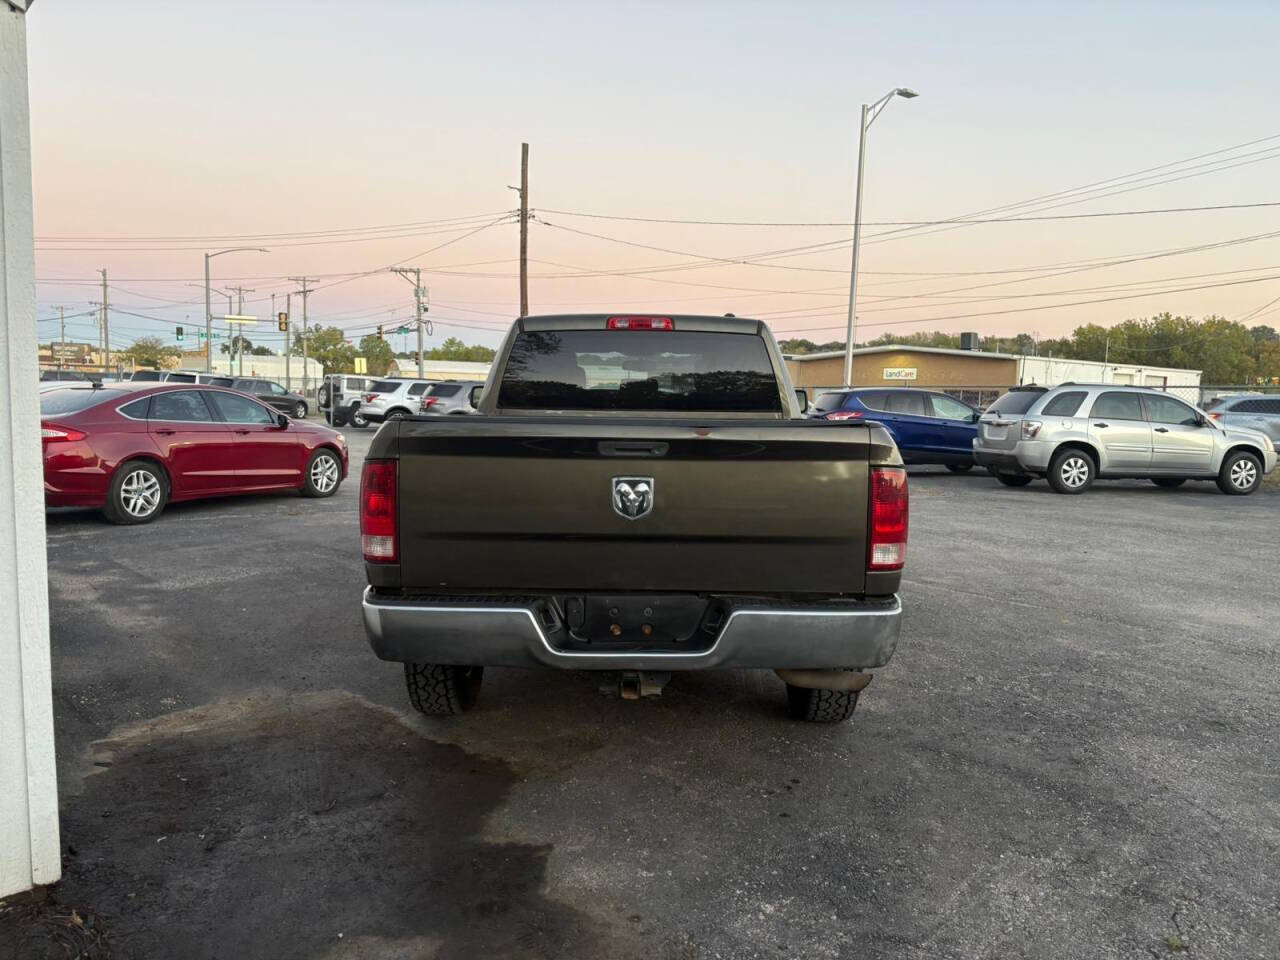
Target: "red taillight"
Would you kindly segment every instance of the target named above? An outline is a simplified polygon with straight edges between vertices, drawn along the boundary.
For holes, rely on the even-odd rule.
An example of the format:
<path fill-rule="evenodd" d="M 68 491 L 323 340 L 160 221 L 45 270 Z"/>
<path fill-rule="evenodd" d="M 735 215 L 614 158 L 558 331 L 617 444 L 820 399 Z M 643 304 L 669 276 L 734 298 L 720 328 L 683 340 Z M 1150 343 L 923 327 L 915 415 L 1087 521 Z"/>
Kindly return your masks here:
<path fill-rule="evenodd" d="M 1209 412 L 1209 417 L 1214 420 L 1221 421 L 1223 416 L 1221 412 Z"/>
<path fill-rule="evenodd" d="M 421 408 L 425 409 L 437 403 L 440 398 L 430 396 L 428 397 L 423 397 L 421 401 Z"/>
<path fill-rule="evenodd" d="M 611 330 L 650 330 L 673 331 L 675 326 L 671 317 L 625 316 L 615 316 L 608 319 L 607 328 Z"/>
<path fill-rule="evenodd" d="M 75 442 L 84 440 L 87 436 L 84 432 L 55 424 L 42 424 L 42 444 L 65 442 Z"/>
<path fill-rule="evenodd" d="M 868 569 L 874 571 L 902 570 L 905 561 L 908 532 L 908 488 L 906 470 L 901 467 L 875 467 L 871 472 L 870 522 L 868 560 Z"/>
<path fill-rule="evenodd" d="M 397 520 L 397 460 L 369 460 L 364 463 L 361 480 L 360 499 L 360 522 L 363 556 L 368 563 L 398 563 Z"/>
<path fill-rule="evenodd" d="M 864 414 L 860 411 L 835 411 L 825 415 L 824 418 L 830 420 L 844 420 L 858 418 L 862 418 Z"/>

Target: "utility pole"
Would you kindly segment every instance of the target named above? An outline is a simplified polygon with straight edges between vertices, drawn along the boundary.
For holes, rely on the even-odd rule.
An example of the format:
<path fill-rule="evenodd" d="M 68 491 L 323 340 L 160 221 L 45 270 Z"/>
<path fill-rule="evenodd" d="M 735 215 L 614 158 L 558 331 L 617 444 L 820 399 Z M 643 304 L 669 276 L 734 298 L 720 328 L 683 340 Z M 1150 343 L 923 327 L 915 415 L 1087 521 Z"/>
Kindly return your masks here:
<path fill-rule="evenodd" d="M 307 341 L 308 323 L 308 298 L 311 291 L 310 284 L 314 281 L 305 277 L 292 277 L 293 281 L 300 284 L 303 304 L 302 315 L 302 341 L 303 347 L 302 394 L 305 398 L 307 394 L 308 374 Z"/>
<path fill-rule="evenodd" d="M 389 270 L 400 275 L 413 284 L 415 300 L 417 335 L 417 370 L 419 379 L 424 378 L 424 314 L 430 309 L 426 302 L 428 292 L 421 286 L 421 270 L 417 268 L 393 267 Z M 428 325 L 427 334 L 431 332 Z"/>
<path fill-rule="evenodd" d="M 65 350 L 65 324 L 64 307 L 59 305 L 60 319 L 60 329 L 58 367 L 59 370 L 63 369 Z"/>
<path fill-rule="evenodd" d="M 291 382 L 290 359 L 292 351 L 291 338 L 292 334 L 291 329 L 291 292 L 286 297 L 286 309 L 285 313 L 286 317 L 284 336 L 285 344 L 286 374 L 286 390 L 291 391 Z"/>
<path fill-rule="evenodd" d="M 243 363 L 244 345 L 243 324 L 234 335 L 232 357 L 232 362 L 234 365 L 237 355 L 239 359 L 239 376 L 243 377 Z M 236 315 L 243 315 L 244 309 L 244 292 L 252 293 L 257 291 L 253 289 L 247 290 L 241 286 L 230 288 L 236 290 L 238 297 Z"/>
<path fill-rule="evenodd" d="M 111 362 L 109 330 L 107 270 L 103 268 L 99 271 L 102 275 L 102 286 L 103 300 L 102 304 L 104 359 L 104 375 L 109 372 Z"/>
<path fill-rule="evenodd" d="M 529 196 L 528 175 L 529 143 L 522 143 L 521 156 L 520 217 L 520 317 L 528 316 L 528 281 L 527 264 L 528 242 L 528 202 Z M 420 366 L 419 375 L 421 378 L 421 356 L 418 361 Z"/>

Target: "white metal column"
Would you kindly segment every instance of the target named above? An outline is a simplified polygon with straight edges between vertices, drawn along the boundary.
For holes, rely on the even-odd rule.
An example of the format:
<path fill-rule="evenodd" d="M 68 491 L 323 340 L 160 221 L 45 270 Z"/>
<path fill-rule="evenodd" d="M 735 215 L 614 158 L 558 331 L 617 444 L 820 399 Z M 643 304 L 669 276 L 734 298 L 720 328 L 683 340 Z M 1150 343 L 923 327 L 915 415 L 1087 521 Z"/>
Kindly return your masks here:
<path fill-rule="evenodd" d="M 32 191 L 25 16 L 31 0 L 0 0 L 0 372 L 8 391 L 0 397 L 0 897 L 56 881 L 60 878 L 60 853 L 52 707 L 45 526 L 37 380 Z"/>

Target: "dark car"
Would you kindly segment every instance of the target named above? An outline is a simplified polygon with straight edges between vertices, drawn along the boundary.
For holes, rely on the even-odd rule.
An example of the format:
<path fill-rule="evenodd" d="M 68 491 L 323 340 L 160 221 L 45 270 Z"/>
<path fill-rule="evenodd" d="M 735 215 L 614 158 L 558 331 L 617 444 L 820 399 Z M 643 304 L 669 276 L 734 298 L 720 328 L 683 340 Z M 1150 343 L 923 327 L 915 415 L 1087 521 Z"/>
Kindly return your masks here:
<path fill-rule="evenodd" d="M 114 523 L 147 523 L 159 514 L 167 502 L 248 493 L 298 489 L 308 497 L 331 497 L 347 474 L 348 456 L 345 439 L 336 431 L 320 425 L 296 421 L 241 393 L 206 385 L 160 384 L 143 386 L 67 387 L 41 396 L 41 421 L 46 505 L 97 507 Z"/>
<path fill-rule="evenodd" d="M 962 401 L 944 393 L 912 388 L 860 388 L 821 394 L 810 415 L 827 420 L 873 420 L 884 425 L 896 442 L 906 464 L 941 464 L 956 472 L 970 470 L 974 464 L 972 453 L 973 440 L 977 437 L 979 412 Z"/>
<path fill-rule="evenodd" d="M 256 378 L 237 378 L 232 385 L 233 389 L 253 395 L 264 402 L 298 419 L 304 419 L 309 411 L 305 397 L 287 390 L 281 385 L 275 382 Z"/>

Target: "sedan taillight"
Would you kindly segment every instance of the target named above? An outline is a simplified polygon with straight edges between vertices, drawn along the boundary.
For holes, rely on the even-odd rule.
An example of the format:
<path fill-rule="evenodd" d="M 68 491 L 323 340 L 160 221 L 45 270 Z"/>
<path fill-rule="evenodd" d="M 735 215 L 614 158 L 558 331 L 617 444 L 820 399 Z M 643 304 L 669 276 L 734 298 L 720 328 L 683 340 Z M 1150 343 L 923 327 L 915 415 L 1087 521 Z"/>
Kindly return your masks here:
<path fill-rule="evenodd" d="M 366 561 L 372 563 L 398 563 L 397 520 L 397 483 L 398 477 L 397 460 L 368 460 L 363 465 L 360 494 L 360 523 L 363 555 Z"/>
<path fill-rule="evenodd" d="M 905 467 L 876 467 L 871 470 L 868 563 L 868 569 L 874 571 L 888 571 L 901 570 L 904 566 L 908 534 L 908 485 Z"/>
<path fill-rule="evenodd" d="M 41 436 L 43 445 L 62 442 L 75 442 L 84 440 L 87 436 L 84 432 L 70 428 L 53 424 L 42 424 Z"/>

